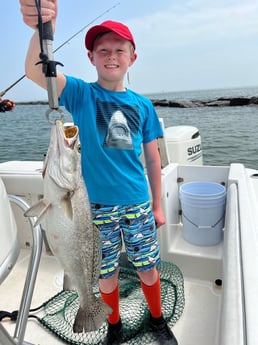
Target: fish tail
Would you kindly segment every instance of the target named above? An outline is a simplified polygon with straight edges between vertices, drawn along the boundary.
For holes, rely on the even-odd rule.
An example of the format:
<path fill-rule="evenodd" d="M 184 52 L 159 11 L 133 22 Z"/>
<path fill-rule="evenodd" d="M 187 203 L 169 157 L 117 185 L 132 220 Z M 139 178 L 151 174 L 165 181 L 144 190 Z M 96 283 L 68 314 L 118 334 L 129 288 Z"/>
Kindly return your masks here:
<path fill-rule="evenodd" d="M 76 333 L 95 331 L 99 329 L 103 323 L 107 318 L 108 314 L 112 313 L 112 309 L 104 302 L 100 299 L 99 299 L 94 296 L 94 299 L 90 306 L 88 306 L 84 308 L 80 306 L 76 316 L 75 321 L 73 327 L 73 332 Z"/>

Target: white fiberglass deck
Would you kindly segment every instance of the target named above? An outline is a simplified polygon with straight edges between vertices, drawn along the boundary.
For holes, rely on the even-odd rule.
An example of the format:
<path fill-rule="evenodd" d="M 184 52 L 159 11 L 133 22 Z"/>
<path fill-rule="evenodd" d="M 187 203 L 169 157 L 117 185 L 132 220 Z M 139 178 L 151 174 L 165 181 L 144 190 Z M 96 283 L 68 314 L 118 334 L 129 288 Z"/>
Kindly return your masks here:
<path fill-rule="evenodd" d="M 241 164 L 234 164 L 229 167 L 215 167 L 171 165 L 162 170 L 162 192 L 163 206 L 166 217 L 167 224 L 158 231 L 158 235 L 160 243 L 162 259 L 176 264 L 181 270 L 184 276 L 185 288 L 185 307 L 181 317 L 173 329 L 180 345 L 232 345 L 257 345 L 258 331 L 257 325 L 258 319 L 257 307 L 258 301 L 257 293 L 258 281 L 257 269 L 258 265 L 258 196 L 258 185 L 257 172 L 245 169 Z M 179 213 L 180 205 L 178 194 L 179 183 L 190 181 L 213 181 L 225 184 L 229 193 L 227 200 L 226 220 L 224 241 L 218 245 L 209 247 L 200 247 L 191 245 L 182 238 L 182 226 Z M 30 248 L 26 248 L 31 242 L 31 235 L 28 230 L 28 225 L 15 208 L 15 217 L 19 227 L 19 233 L 23 248 L 17 264 L 11 273 L 0 287 L 0 309 L 10 311 L 18 309 L 30 254 Z M 42 195 L 42 180 L 39 170 L 41 165 L 32 163 L 26 163 L 21 167 L 17 164 L 8 163 L 0 164 L 0 174 L 5 184 L 8 193 L 17 194 L 25 198 L 29 204 L 33 204 Z M 62 289 L 62 271 L 55 258 L 46 254 L 44 247 L 31 308 L 37 307 L 53 296 Z M 35 320 L 29 320 L 25 340 L 37 345 L 64 344 Z M 14 324 L 4 320 L 3 325 L 13 334 Z"/>
<path fill-rule="evenodd" d="M 178 339 L 180 345 L 205 344 L 216 344 L 215 340 L 217 336 L 216 324 L 220 307 L 221 290 L 213 284 L 204 281 L 185 278 L 185 308 L 183 314 L 172 330 Z M 31 308 L 34 308 L 39 306 L 57 293 L 62 289 L 62 270 L 55 258 L 49 255 L 43 254 L 40 265 L 33 299 Z M 10 312 L 18 309 L 30 254 L 30 250 L 25 249 L 21 251 L 17 264 L 6 280 L 0 287 L 0 309 L 5 310 Z M 35 319 L 29 319 L 25 336 L 25 340 L 36 345 L 50 345 L 65 344 L 60 340 L 44 327 Z M 15 323 L 10 321 L 1 321 L 5 327 L 12 335 L 14 331 Z M 40 312 L 36 315 L 40 316 Z"/>

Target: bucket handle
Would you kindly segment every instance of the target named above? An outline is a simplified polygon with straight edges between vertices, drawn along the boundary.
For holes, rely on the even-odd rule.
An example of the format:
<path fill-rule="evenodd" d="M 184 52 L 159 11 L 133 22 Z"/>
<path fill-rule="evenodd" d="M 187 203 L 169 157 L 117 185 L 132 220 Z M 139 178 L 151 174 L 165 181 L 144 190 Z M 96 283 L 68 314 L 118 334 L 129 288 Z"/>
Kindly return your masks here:
<path fill-rule="evenodd" d="M 223 212 L 223 214 L 220 218 L 214 225 L 208 226 L 199 226 L 190 220 L 185 214 L 186 213 L 182 213 L 182 216 L 189 222 L 193 225 L 198 228 L 215 228 L 224 217 L 225 216 L 225 212 Z"/>

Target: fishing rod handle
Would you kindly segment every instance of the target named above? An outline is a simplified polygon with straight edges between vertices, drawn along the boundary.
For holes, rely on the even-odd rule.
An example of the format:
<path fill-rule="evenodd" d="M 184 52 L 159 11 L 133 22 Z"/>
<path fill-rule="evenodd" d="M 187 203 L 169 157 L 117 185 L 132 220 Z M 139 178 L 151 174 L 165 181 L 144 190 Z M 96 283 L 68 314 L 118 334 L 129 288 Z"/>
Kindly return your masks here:
<path fill-rule="evenodd" d="M 58 102 L 58 98 L 56 80 L 56 64 L 59 64 L 58 63 L 54 61 L 53 50 L 52 46 L 54 38 L 53 37 L 52 23 L 53 22 L 49 21 L 43 24 L 42 33 L 43 47 L 43 51 L 48 60 L 46 64 L 43 63 L 43 71 L 46 77 L 49 105 L 50 109 L 58 109 L 59 107 Z"/>
<path fill-rule="evenodd" d="M 43 23 L 43 29 L 42 36 L 43 40 L 49 40 L 53 41 L 53 35 L 52 24 L 51 20 L 45 23 Z"/>

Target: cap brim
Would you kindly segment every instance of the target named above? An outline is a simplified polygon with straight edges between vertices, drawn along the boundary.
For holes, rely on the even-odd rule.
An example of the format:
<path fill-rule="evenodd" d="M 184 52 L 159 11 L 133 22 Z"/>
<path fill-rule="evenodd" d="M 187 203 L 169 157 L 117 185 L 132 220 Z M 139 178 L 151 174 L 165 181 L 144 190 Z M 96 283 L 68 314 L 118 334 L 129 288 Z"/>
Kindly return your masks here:
<path fill-rule="evenodd" d="M 98 35 L 105 32 L 108 32 L 113 31 L 108 28 L 107 28 L 102 25 L 97 25 L 93 27 L 87 32 L 87 33 L 85 37 L 85 45 L 87 49 L 91 51 L 93 48 L 94 42 L 97 36 Z"/>

